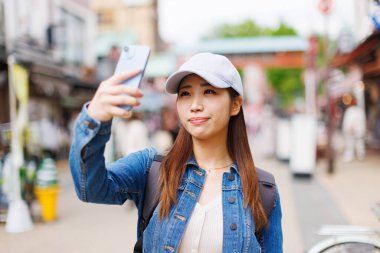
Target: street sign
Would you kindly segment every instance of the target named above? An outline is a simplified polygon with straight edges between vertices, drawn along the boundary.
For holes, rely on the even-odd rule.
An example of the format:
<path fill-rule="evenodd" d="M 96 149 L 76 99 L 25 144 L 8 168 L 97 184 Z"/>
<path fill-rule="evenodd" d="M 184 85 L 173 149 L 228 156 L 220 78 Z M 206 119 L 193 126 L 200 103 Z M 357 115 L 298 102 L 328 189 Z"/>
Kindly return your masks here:
<path fill-rule="evenodd" d="M 378 1 L 375 2 L 377 3 L 375 8 L 372 14 L 371 13 L 371 17 L 376 29 L 379 30 L 380 30 L 380 2 Z"/>
<path fill-rule="evenodd" d="M 323 14 L 328 14 L 331 10 L 332 4 L 332 0 L 319 0 L 318 7 L 318 8 L 322 13 Z"/>

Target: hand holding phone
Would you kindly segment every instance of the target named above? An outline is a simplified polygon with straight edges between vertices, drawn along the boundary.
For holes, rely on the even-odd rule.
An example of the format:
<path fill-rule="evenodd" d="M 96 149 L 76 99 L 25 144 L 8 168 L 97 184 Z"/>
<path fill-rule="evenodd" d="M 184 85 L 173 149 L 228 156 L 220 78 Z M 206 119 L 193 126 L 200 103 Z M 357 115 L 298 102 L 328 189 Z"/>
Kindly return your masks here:
<path fill-rule="evenodd" d="M 148 46 L 140 45 L 129 45 L 122 48 L 122 51 L 115 70 L 115 75 L 123 72 L 129 69 L 138 69 L 142 71 L 133 77 L 126 80 L 121 83 L 130 87 L 137 88 L 140 86 L 148 60 L 150 52 L 150 48 Z M 131 110 L 132 106 L 127 105 L 123 105 L 122 108 L 126 110 Z"/>
<path fill-rule="evenodd" d="M 140 70 L 135 69 L 125 71 L 120 74 L 114 75 L 107 79 L 101 82 L 93 97 L 88 105 L 87 110 L 88 115 L 94 119 L 104 122 L 110 121 L 114 116 L 129 118 L 132 114 L 132 112 L 124 109 L 119 106 L 124 105 L 137 106 L 140 104 L 137 98 L 141 98 L 143 95 L 139 89 L 133 88 L 126 85 L 120 84 L 123 82 L 134 77 L 139 74 L 140 74 Z"/>
<path fill-rule="evenodd" d="M 122 52 L 115 70 L 115 74 L 108 79 L 103 81 L 99 86 L 87 109 L 90 116 L 95 119 L 105 122 L 110 120 L 115 116 L 127 118 L 131 116 L 131 110 L 133 106 L 138 106 L 139 104 L 138 98 L 142 97 L 142 93 L 138 88 L 141 82 L 148 59 L 150 51 L 149 46 L 131 45 L 123 48 Z"/>

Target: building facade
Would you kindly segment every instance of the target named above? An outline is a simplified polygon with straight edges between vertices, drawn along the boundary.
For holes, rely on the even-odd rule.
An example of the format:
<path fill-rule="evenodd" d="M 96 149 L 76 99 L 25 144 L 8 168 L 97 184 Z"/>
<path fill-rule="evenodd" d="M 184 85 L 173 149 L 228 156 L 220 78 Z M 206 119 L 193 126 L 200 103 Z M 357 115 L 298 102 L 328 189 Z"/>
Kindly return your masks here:
<path fill-rule="evenodd" d="M 111 0 L 107 1 L 97 0 L 91 0 L 91 7 L 95 12 L 97 16 L 98 27 L 98 37 L 100 40 L 104 40 L 103 44 L 107 44 L 106 46 L 110 47 L 112 43 L 122 46 L 124 44 L 129 43 L 144 44 L 150 46 L 153 52 L 160 51 L 160 39 L 158 33 L 158 23 L 157 0 Z M 104 54 L 104 45 L 99 45 L 98 54 Z"/>
<path fill-rule="evenodd" d="M 338 84 L 346 89 L 348 94 L 353 94 L 356 100 L 358 105 L 364 108 L 366 113 L 366 143 L 368 148 L 380 150 L 380 57 L 380 2 L 377 0 L 361 0 L 356 2 L 356 12 L 358 19 L 362 16 L 362 21 L 356 23 L 363 26 L 357 26 L 358 30 L 371 32 L 364 34 L 357 46 L 349 52 L 338 52 L 331 65 L 336 68 L 345 69 L 345 74 L 346 78 Z M 353 76 L 354 71 L 360 73 L 355 79 L 348 77 Z M 361 97 L 356 94 L 359 89 Z M 355 82 L 349 81 L 354 80 Z"/>
<path fill-rule="evenodd" d="M 33 132 L 33 126 L 37 126 L 39 122 L 46 119 L 55 124 L 56 128 L 62 130 L 63 135 L 68 135 L 68 123 L 73 112 L 79 110 L 85 101 L 91 98 L 96 88 L 96 84 L 88 73 L 96 66 L 96 59 L 94 43 L 96 34 L 96 16 L 89 7 L 88 1 L 82 0 L 17 0 L 11 1 L 5 0 L 0 2 L 0 50 L 4 47 L 4 57 L 0 57 L 0 125 L 6 125 L 11 121 L 9 100 L 10 96 L 9 91 L 10 83 L 8 79 L 10 66 L 8 59 L 13 59 L 26 70 L 28 77 L 29 100 L 28 105 L 28 116 L 30 124 L 30 131 Z M 65 146 L 70 141 L 66 137 Z M 33 12 L 29 10 L 38 10 L 38 12 Z"/>

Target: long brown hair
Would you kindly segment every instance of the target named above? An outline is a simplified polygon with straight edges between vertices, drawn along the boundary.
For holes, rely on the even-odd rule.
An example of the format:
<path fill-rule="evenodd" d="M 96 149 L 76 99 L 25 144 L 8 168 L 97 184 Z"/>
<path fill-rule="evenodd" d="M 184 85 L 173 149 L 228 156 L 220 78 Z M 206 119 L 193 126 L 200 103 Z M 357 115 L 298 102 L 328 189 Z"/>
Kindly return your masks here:
<path fill-rule="evenodd" d="M 259 190 L 259 183 L 249 145 L 244 117 L 243 109 L 241 108 L 239 113 L 235 116 L 231 117 L 229 122 L 228 131 L 227 146 L 229 154 L 232 159 L 238 166 L 241 179 L 244 199 L 244 207 L 249 207 L 255 222 L 256 227 L 256 231 L 260 231 L 267 224 L 268 220 L 262 205 Z M 162 219 L 168 215 L 171 206 L 177 203 L 177 189 L 182 180 L 183 175 L 186 169 L 186 163 L 193 152 L 192 137 L 182 126 L 172 147 L 161 163 L 159 181 L 159 185 L 161 190 L 159 210 L 159 218 Z M 231 100 L 235 99 L 239 95 L 230 87 L 229 92 Z"/>

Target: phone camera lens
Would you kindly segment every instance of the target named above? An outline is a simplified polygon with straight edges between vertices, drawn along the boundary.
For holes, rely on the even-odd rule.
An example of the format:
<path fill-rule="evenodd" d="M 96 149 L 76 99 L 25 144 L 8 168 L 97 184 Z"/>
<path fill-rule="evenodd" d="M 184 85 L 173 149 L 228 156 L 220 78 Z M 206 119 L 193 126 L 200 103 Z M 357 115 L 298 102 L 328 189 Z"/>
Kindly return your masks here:
<path fill-rule="evenodd" d="M 130 47 L 126 46 L 122 49 L 126 52 L 129 52 L 129 48 Z"/>

